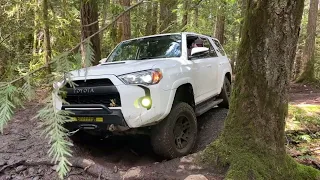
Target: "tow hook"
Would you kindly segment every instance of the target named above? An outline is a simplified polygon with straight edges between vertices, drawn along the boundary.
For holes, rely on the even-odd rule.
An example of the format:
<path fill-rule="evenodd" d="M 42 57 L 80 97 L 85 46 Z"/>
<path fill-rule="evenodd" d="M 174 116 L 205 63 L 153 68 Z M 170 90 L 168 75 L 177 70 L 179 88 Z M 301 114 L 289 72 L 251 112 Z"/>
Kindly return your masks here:
<path fill-rule="evenodd" d="M 78 132 L 79 130 L 80 132 L 80 128 L 76 129 L 78 130 L 72 131 L 67 133 L 67 136 L 72 136 Z"/>

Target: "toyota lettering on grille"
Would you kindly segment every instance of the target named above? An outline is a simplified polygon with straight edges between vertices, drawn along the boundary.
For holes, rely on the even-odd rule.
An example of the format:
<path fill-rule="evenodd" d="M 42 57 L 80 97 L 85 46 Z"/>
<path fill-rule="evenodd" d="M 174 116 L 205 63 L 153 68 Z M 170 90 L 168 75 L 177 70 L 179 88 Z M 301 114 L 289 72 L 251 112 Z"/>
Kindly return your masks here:
<path fill-rule="evenodd" d="M 83 88 L 79 89 L 74 89 L 74 93 L 77 94 L 83 94 L 94 93 L 94 89 L 92 88 Z"/>

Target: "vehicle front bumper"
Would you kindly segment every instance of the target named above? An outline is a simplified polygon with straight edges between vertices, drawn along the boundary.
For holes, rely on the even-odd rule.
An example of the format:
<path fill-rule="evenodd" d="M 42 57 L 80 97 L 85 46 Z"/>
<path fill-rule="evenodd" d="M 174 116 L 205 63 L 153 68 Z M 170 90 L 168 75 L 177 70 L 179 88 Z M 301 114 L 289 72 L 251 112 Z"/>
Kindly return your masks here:
<path fill-rule="evenodd" d="M 128 127 L 125 121 L 122 113 L 121 110 L 117 109 L 111 110 L 107 107 L 103 105 L 99 104 L 88 104 L 80 105 L 82 104 L 79 104 L 75 105 L 64 105 L 62 106 L 62 110 L 67 110 L 71 112 L 72 112 L 71 117 L 75 118 L 75 121 L 65 123 L 65 128 L 66 128 L 71 131 L 79 129 L 83 129 L 100 130 L 104 131 L 109 129 L 110 125 L 119 126 L 124 128 Z M 82 118 L 93 119 L 93 121 L 77 121 L 77 118 Z"/>
<path fill-rule="evenodd" d="M 86 80 L 93 79 L 102 79 L 107 78 L 111 80 L 116 88 L 120 95 L 121 103 L 121 107 L 111 107 L 107 108 L 113 113 L 104 114 L 103 119 L 103 123 L 95 122 L 97 123 L 89 123 L 101 126 L 102 128 L 107 127 L 112 124 L 114 125 L 125 126 L 129 128 L 136 128 L 153 125 L 162 120 L 166 114 L 165 113 L 170 103 L 169 96 L 172 100 L 172 95 L 171 91 L 166 91 L 159 87 L 159 85 L 154 85 L 143 87 L 139 85 L 126 85 L 121 82 L 116 76 L 112 75 L 102 75 L 97 78 L 96 76 L 88 76 Z M 101 108 L 95 109 L 88 106 L 88 104 L 81 104 L 84 106 L 81 108 L 76 107 L 74 108 L 67 107 L 63 105 L 61 99 L 59 99 L 58 95 L 55 95 L 55 105 L 58 110 L 64 109 L 76 113 L 72 116 L 85 117 L 101 117 L 97 110 L 101 111 Z M 145 96 L 149 96 L 152 100 L 152 106 L 148 109 L 142 107 L 138 105 L 137 100 Z M 84 122 L 75 122 L 67 123 L 65 127 L 72 126 L 78 126 Z M 79 80 L 83 79 L 83 77 L 79 77 L 72 80 Z"/>

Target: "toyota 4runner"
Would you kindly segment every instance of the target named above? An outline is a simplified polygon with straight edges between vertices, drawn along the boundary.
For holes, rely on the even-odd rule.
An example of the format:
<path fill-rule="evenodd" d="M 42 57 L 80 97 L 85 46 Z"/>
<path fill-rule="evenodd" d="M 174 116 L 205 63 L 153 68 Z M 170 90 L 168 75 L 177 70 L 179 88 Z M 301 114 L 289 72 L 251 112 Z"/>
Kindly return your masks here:
<path fill-rule="evenodd" d="M 121 42 L 111 53 L 107 58 L 101 60 L 99 65 L 70 72 L 70 78 L 77 86 L 60 83 L 59 88 L 64 88 L 66 93 L 64 100 L 69 103 L 63 103 L 59 97 L 54 100 L 58 109 L 71 111 L 74 121 L 66 123 L 65 126 L 70 132 L 78 130 L 112 135 L 146 133 L 150 135 L 155 153 L 167 158 L 174 158 L 190 153 L 197 139 L 197 117 L 217 105 L 228 109 L 231 90 L 231 65 L 222 47 L 217 39 L 208 36 L 192 33 L 179 33 L 165 34 L 142 37 Z"/>

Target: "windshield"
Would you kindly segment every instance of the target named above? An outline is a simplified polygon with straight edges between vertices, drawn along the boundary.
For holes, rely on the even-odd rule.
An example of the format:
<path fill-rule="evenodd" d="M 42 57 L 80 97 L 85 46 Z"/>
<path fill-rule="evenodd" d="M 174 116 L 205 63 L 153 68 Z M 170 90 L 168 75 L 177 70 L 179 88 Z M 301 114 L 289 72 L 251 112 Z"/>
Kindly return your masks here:
<path fill-rule="evenodd" d="M 153 59 L 160 58 L 181 57 L 181 35 L 167 35 L 165 36 L 161 36 L 144 38 L 127 41 L 123 42 L 119 45 L 116 48 L 111 54 L 106 62 L 112 62 L 130 60 L 138 60 Z"/>

